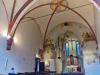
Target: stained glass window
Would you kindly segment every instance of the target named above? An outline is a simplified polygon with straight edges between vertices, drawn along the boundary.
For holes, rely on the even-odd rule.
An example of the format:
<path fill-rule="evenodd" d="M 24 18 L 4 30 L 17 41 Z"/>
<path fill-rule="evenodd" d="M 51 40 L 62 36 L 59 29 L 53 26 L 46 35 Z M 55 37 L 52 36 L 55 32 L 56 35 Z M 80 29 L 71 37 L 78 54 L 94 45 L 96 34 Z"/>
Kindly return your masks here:
<path fill-rule="evenodd" d="M 76 45 L 76 55 L 79 56 L 80 56 L 80 44 L 77 40 Z"/>
<path fill-rule="evenodd" d="M 69 54 L 69 46 L 67 41 L 65 44 L 66 55 L 68 58 Z"/>

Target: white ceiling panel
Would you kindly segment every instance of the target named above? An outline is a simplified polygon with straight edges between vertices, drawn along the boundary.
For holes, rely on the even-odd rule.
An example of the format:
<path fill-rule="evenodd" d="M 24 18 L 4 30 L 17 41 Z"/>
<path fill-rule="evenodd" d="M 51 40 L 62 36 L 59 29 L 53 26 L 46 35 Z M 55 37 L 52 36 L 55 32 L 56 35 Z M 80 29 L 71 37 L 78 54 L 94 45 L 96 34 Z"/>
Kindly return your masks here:
<path fill-rule="evenodd" d="M 89 0 L 83 0 L 85 1 L 81 0 L 68 0 L 69 4 L 71 8 L 76 8 L 74 10 L 75 10 L 79 13 L 88 21 L 91 26 L 92 24 L 92 28 L 93 26 L 95 31 L 94 20 L 94 11 L 93 13 L 94 8 L 93 10 L 93 5 L 91 4 L 89 4 L 90 3 Z M 64 11 L 66 12 L 62 12 L 54 15 L 51 22 L 50 21 L 50 25 L 49 30 L 56 26 L 57 25 L 58 25 L 64 22 L 68 21 L 77 22 L 87 26 L 88 27 L 86 23 L 77 15 L 71 11 L 69 10 Z M 46 27 L 47 24 L 50 17 L 50 14 L 53 12 L 50 8 L 50 6 L 43 6 L 45 7 L 41 7 L 39 8 L 34 11 L 33 11 L 26 16 L 26 17 L 30 17 L 37 18 L 39 19 L 36 19 L 38 23 L 40 26 L 42 33 L 44 34 Z M 33 7 L 43 4 L 48 3 L 51 1 L 49 0 L 40 0 L 36 2 L 33 6 Z M 86 6 L 84 6 L 81 5 L 85 5 L 86 3 Z M 82 7 L 80 7 L 78 6 L 83 6 Z M 78 7 L 78 8 L 77 8 L 74 7 Z M 87 5 L 88 3 L 89 5 Z M 38 18 L 39 17 L 41 18 Z"/>
<path fill-rule="evenodd" d="M 88 1 L 90 0 L 67 0 L 69 4 L 69 7 L 73 8 L 77 7 L 91 3 Z"/>
<path fill-rule="evenodd" d="M 50 16 L 45 17 L 41 18 L 40 18 L 36 20 L 37 22 L 40 26 L 40 28 L 42 32 L 40 32 L 44 35 L 47 24 L 49 20 Z"/>
<path fill-rule="evenodd" d="M 56 26 L 64 22 L 75 22 L 83 24 L 86 24 L 79 16 L 74 13 L 70 11 L 65 12 L 67 11 L 57 14 L 54 14 L 54 15 L 50 23 L 49 30 L 49 31 Z M 40 28 L 42 25 L 42 33 L 44 33 L 48 22 L 50 18 L 51 15 L 37 19 L 38 24 L 39 22 Z"/>
<path fill-rule="evenodd" d="M 38 17 L 39 17 L 47 15 L 52 13 L 54 11 L 51 10 L 49 5 L 47 6 L 41 7 L 33 11 L 26 16 L 37 18 Z"/>

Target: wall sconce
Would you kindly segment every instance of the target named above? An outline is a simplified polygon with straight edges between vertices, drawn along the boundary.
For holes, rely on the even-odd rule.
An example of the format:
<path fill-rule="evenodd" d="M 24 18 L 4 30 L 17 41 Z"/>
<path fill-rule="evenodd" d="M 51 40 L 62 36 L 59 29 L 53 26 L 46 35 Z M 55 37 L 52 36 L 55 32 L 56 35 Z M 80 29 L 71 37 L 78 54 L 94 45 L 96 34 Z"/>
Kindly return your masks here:
<path fill-rule="evenodd" d="M 49 60 L 45 60 L 45 66 L 48 67 L 50 66 L 50 64 Z"/>
<path fill-rule="evenodd" d="M 7 31 L 3 31 L 2 34 L 3 37 L 7 37 Z"/>

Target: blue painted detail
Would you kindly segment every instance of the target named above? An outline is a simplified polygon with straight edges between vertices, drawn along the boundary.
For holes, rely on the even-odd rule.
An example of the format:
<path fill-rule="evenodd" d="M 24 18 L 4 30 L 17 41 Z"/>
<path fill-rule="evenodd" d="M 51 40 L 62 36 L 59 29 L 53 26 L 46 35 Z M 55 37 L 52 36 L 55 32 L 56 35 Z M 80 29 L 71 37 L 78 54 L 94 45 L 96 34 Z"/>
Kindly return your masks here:
<path fill-rule="evenodd" d="M 76 42 L 76 55 L 79 56 L 80 56 L 80 43 L 78 42 Z"/>
<path fill-rule="evenodd" d="M 66 56 L 69 56 L 69 48 L 68 43 L 65 43 L 65 44 Z"/>

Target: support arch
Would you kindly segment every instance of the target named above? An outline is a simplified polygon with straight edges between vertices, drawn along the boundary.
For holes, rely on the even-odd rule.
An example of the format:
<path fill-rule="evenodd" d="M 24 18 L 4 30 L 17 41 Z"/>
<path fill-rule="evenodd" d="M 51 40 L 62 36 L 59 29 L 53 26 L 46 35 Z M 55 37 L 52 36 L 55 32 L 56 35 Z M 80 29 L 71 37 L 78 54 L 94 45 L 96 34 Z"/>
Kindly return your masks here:
<path fill-rule="evenodd" d="M 35 10 L 36 9 L 40 8 L 41 7 L 50 5 L 52 3 L 45 3 L 47 4 L 43 4 L 35 7 L 23 15 L 19 21 L 16 26 L 12 26 L 16 28 L 13 28 L 11 32 L 10 32 L 12 40 L 14 36 L 19 25 L 19 24 L 24 17 L 29 13 Z M 97 38 L 94 31 L 93 30 L 91 26 L 88 22 L 83 16 L 73 9 L 65 5 L 62 5 L 60 2 L 60 5 L 67 8 L 76 14 L 87 24 L 90 29 L 92 34 L 93 34 L 96 41 L 96 45 L 97 43 Z M 44 43 L 43 44 L 43 48 L 44 46 L 44 45 L 47 33 L 50 23 L 53 17 L 55 12 L 57 11 L 55 10 L 59 7 L 57 6 L 51 15 L 51 16 L 48 22 L 45 32 L 43 41 Z M 63 0 L 60 1 L 62 2 Z M 11 47 L 11 46 L 10 45 L 10 47 Z"/>

